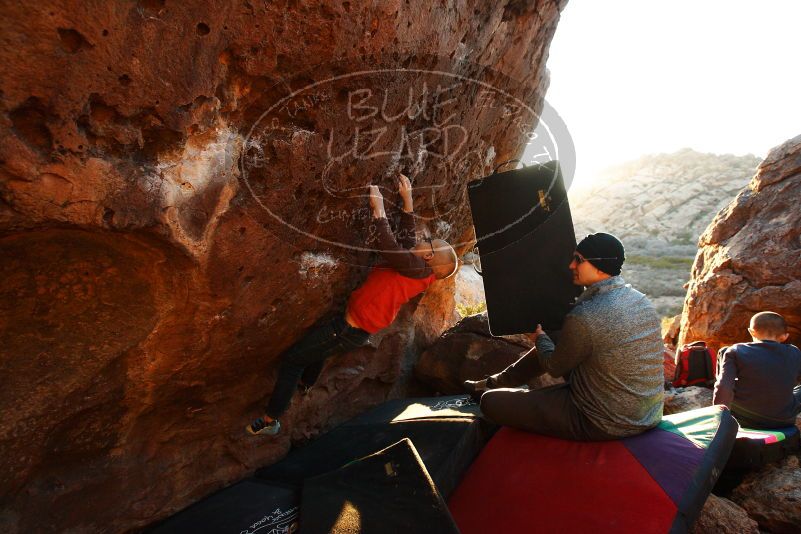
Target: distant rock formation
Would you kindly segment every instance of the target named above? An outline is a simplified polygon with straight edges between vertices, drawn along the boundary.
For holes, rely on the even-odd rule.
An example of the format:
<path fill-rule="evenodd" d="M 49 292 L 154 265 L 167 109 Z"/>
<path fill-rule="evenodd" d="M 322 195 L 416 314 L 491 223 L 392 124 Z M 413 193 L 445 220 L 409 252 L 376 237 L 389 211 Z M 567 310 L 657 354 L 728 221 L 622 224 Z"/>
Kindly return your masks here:
<path fill-rule="evenodd" d="M 801 344 L 801 225 L 801 135 L 770 151 L 749 184 L 725 209 L 721 210 L 701 237 L 683 310 L 679 344 L 694 340 L 704 340 L 715 350 L 721 346 L 751 340 L 746 329 L 752 315 L 758 311 L 771 310 L 783 314 L 790 325 L 790 343 Z"/>
<path fill-rule="evenodd" d="M 700 153 L 688 148 L 673 153 L 650 155 L 610 168 L 591 187 L 576 187 L 570 191 L 571 209 L 578 235 L 606 230 L 615 233 L 632 249 L 642 253 L 648 252 L 658 255 L 695 251 L 697 239 L 718 211 L 729 203 L 750 179 L 760 160 L 754 156 L 741 156 Z"/>
<path fill-rule="evenodd" d="M 46 1 L 5 4 L 0 26 L 3 73 L 0 82 L 0 453 L 0 529 L 4 532 L 119 532 L 142 527 L 284 455 L 291 445 L 389 396 L 400 394 L 413 357 L 452 323 L 453 281 L 440 282 L 404 309 L 396 325 L 375 338 L 376 349 L 363 349 L 331 362 L 321 384 L 289 412 L 285 433 L 275 440 L 248 438 L 243 430 L 272 388 L 278 355 L 319 319 L 341 310 L 346 296 L 364 277 L 372 254 L 362 246 L 370 224 L 361 192 L 370 181 L 382 186 L 392 202 L 395 175 L 403 169 L 414 177 L 421 225 L 457 243 L 466 237 L 470 223 L 464 184 L 521 153 L 548 84 L 545 62 L 564 0 L 453 3 L 192 1 L 152 0 L 89 3 Z"/>
<path fill-rule="evenodd" d="M 731 201 L 752 176 L 759 162 L 758 157 L 708 154 L 685 149 L 673 153 L 650 155 L 611 168 L 592 186 L 574 187 L 570 192 L 570 202 L 578 240 L 588 233 L 603 231 L 619 236 L 626 246 L 627 260 L 623 272 L 624 278 L 649 296 L 662 316 L 679 314 L 685 293 L 683 285 L 689 278 L 690 265 L 697 250 L 698 238 L 717 212 Z"/>

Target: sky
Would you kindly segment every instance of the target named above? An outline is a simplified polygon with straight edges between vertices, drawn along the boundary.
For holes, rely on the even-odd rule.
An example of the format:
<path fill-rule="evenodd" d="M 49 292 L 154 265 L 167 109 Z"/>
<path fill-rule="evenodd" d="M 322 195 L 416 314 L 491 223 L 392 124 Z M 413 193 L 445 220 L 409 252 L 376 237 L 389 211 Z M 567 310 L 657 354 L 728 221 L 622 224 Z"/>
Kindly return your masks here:
<path fill-rule="evenodd" d="M 670 152 L 689 147 L 702 152 L 766 155 L 769 149 L 801 133 L 801 30 L 801 0 L 763 0 L 759 2 L 739 0 L 571 0 L 563 11 L 551 47 L 547 65 L 551 80 L 546 99 L 565 122 L 575 145 L 577 162 L 574 183 L 590 184 L 604 168 L 651 153 Z"/>

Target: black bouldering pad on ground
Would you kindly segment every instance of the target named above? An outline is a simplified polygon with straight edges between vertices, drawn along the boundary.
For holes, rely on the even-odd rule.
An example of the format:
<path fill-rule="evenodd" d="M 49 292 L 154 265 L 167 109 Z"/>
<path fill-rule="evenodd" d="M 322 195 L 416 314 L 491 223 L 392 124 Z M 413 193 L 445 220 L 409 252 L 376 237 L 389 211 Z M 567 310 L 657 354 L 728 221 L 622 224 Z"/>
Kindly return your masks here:
<path fill-rule="evenodd" d="M 167 519 L 149 531 L 153 534 L 189 533 L 194 534 L 215 534 L 223 532 L 238 534 L 242 532 L 262 532 L 266 534 L 272 532 L 295 532 L 298 526 L 300 498 L 300 492 L 296 488 L 270 483 L 257 479 L 247 479 L 225 488 Z"/>
<path fill-rule="evenodd" d="M 346 421 L 344 425 L 373 424 L 422 419 L 449 418 L 466 418 L 475 419 L 481 417 L 480 406 L 468 395 L 454 395 L 411 399 L 405 398 L 387 401 L 358 416 Z"/>
<path fill-rule="evenodd" d="M 572 275 L 568 267 L 576 245 L 576 239 L 566 191 L 558 162 L 549 162 L 544 164 L 494 174 L 468 184 L 468 193 L 479 252 L 490 330 L 493 335 L 503 335 L 533 332 L 538 323 L 546 330 L 559 330 L 564 318 L 582 288 L 572 284 Z"/>
<path fill-rule="evenodd" d="M 411 533 L 455 534 L 459 532 L 442 497 L 433 482 L 410 440 L 404 439 L 390 447 L 358 460 L 332 472 L 307 480 L 304 485 L 301 524 L 303 534 Z"/>
<path fill-rule="evenodd" d="M 293 451 L 282 461 L 258 470 L 256 476 L 264 480 L 294 485 L 299 488 L 306 479 L 338 469 L 351 462 L 385 448 L 405 438 L 411 440 L 441 493 L 447 497 L 460 481 L 463 474 L 497 428 L 485 420 L 464 417 L 452 418 L 443 417 L 392 422 L 341 425 L 310 443 Z"/>

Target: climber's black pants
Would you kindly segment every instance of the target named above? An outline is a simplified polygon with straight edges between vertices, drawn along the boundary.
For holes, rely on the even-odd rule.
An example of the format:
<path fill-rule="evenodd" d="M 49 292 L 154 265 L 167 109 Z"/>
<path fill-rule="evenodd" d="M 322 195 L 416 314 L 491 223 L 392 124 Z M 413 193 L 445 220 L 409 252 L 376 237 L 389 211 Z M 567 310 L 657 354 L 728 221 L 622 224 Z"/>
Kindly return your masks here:
<path fill-rule="evenodd" d="M 325 360 L 329 357 L 368 344 L 369 332 L 350 326 L 345 320 L 341 315 L 314 327 L 282 355 L 278 378 L 265 413 L 272 418 L 278 418 L 286 411 L 299 381 L 310 387 L 315 383 L 322 370 Z"/>
<path fill-rule="evenodd" d="M 528 390 L 501 388 L 489 390 L 482 395 L 480 403 L 481 410 L 485 417 L 498 424 L 512 427 L 539 434 L 576 441 L 601 441 L 619 439 L 619 437 L 608 434 L 593 423 L 576 407 L 570 393 L 569 384 L 560 384 L 535 390 Z"/>

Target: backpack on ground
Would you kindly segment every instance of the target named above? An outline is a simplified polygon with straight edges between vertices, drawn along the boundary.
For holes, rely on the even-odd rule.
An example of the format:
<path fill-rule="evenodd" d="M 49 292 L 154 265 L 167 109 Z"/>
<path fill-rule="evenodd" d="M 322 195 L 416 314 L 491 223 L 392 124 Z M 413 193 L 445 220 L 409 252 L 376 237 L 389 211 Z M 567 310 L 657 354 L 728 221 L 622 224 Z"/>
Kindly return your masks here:
<path fill-rule="evenodd" d="M 681 387 L 694 385 L 703 386 L 711 386 L 715 383 L 717 358 L 708 347 L 704 341 L 696 341 L 691 343 L 683 345 L 677 350 L 675 359 L 676 369 L 672 385 L 675 387 Z"/>

